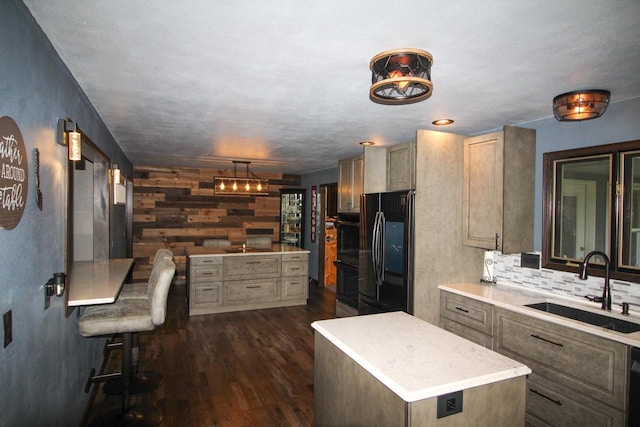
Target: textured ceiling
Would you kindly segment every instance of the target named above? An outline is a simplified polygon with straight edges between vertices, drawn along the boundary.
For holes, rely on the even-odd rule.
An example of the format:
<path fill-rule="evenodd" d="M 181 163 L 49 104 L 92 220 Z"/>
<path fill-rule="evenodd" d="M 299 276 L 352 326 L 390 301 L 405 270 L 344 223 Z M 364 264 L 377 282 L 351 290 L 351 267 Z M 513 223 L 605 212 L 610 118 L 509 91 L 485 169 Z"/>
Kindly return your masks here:
<path fill-rule="evenodd" d="M 253 171 L 307 173 L 336 166 L 338 159 L 361 153 L 358 142 L 371 140 L 382 146 L 413 140 L 417 129 L 437 129 L 430 122 L 443 117 L 454 118 L 455 124 L 438 130 L 470 135 L 552 116 L 551 101 L 555 95 L 577 89 L 598 88 L 611 90 L 613 103 L 640 97 L 640 0 L 507 0 L 402 0 L 394 2 L 375 0 L 281 0 L 273 3 L 260 0 L 106 0 L 23 0 L 130 159 L 137 165 L 230 168 L 232 159 L 249 160 Z M 421 103 L 397 106 L 381 105 L 369 101 L 370 59 L 383 50 L 411 47 L 429 51 L 435 57 L 432 69 L 433 95 Z"/>

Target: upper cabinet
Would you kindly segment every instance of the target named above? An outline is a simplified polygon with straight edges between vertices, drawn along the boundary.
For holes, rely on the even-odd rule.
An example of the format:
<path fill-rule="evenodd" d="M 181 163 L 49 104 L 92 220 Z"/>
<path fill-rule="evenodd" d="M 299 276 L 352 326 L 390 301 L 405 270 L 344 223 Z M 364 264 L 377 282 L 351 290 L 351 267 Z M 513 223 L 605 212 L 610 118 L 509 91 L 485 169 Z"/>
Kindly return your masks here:
<path fill-rule="evenodd" d="M 338 213 L 359 213 L 360 207 L 360 196 L 363 191 L 363 156 L 340 160 L 338 164 L 338 204 L 337 209 Z"/>
<path fill-rule="evenodd" d="M 533 251 L 535 164 L 535 130 L 509 126 L 505 126 L 502 131 L 465 139 L 463 153 L 463 243 L 468 246 L 500 251 L 505 254 Z"/>
<path fill-rule="evenodd" d="M 389 147 L 387 152 L 386 185 L 386 191 L 395 191 L 415 189 L 416 161 L 416 142 L 410 142 L 408 143 L 400 144 Z"/>

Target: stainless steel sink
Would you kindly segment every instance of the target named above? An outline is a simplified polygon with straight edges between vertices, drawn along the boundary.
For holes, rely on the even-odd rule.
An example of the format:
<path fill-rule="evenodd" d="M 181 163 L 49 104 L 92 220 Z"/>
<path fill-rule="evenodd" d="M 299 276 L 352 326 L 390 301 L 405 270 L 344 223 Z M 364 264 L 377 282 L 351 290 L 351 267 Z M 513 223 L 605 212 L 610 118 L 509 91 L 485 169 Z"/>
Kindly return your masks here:
<path fill-rule="evenodd" d="M 528 304 L 525 306 L 575 320 L 623 333 L 630 333 L 640 331 L 640 324 L 635 323 L 620 319 L 592 312 L 558 304 L 547 302 Z"/>

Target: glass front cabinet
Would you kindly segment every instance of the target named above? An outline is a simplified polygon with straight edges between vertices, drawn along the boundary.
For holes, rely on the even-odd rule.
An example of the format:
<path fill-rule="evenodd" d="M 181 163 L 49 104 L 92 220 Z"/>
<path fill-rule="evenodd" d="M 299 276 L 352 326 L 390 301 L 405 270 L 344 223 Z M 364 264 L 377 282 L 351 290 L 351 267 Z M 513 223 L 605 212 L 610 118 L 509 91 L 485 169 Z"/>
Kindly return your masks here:
<path fill-rule="evenodd" d="M 305 189 L 281 189 L 280 206 L 280 243 L 299 247 L 303 247 L 304 243 L 304 215 Z"/>

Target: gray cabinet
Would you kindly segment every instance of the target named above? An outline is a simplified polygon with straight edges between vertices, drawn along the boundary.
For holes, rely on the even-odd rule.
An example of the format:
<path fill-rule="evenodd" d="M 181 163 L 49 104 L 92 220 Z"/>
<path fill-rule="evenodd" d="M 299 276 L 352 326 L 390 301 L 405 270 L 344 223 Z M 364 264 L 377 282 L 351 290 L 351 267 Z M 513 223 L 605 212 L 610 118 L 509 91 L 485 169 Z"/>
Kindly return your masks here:
<path fill-rule="evenodd" d="M 416 142 L 410 142 L 389 147 L 387 151 L 386 186 L 386 191 L 397 191 L 415 189 L 416 175 Z"/>
<path fill-rule="evenodd" d="M 623 426 L 625 422 L 627 383 L 628 349 L 626 345 L 587 333 L 496 307 L 495 314 L 494 350 L 529 366 L 533 372 L 527 383 L 527 422 L 531 425 L 565 426 L 569 425 L 592 426 Z"/>
<path fill-rule="evenodd" d="M 338 164 L 338 204 L 337 209 L 338 213 L 359 213 L 360 209 L 360 196 L 363 190 L 363 156 L 340 160 Z"/>
<path fill-rule="evenodd" d="M 509 126 L 505 126 L 502 131 L 465 139 L 463 157 L 463 243 L 468 246 L 501 251 L 506 254 L 529 251 L 533 250 L 534 193 L 535 177 L 535 130 Z"/>
<path fill-rule="evenodd" d="M 286 252 L 267 254 L 224 254 L 215 254 L 203 256 L 189 256 L 188 261 L 188 289 L 189 315 L 195 315 L 306 304 L 308 296 L 308 252 Z"/>
<path fill-rule="evenodd" d="M 440 327 L 457 335 L 490 349 L 493 349 L 493 321 L 494 317 L 493 313 L 494 307 L 492 305 L 456 294 L 445 291 L 441 291 L 440 296 Z"/>

